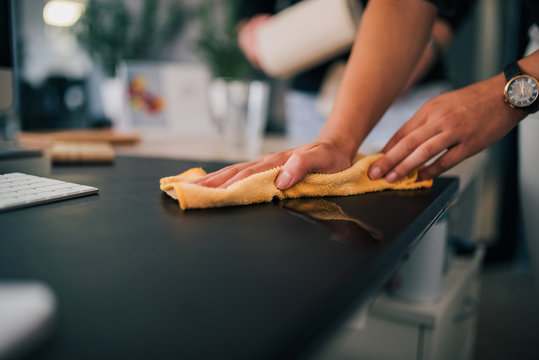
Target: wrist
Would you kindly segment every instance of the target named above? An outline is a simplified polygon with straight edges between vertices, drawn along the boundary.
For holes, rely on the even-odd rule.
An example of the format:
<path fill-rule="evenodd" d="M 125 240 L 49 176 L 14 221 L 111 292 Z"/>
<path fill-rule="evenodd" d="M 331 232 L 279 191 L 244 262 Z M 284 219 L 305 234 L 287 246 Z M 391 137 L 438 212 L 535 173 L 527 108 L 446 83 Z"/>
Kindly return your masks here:
<path fill-rule="evenodd" d="M 507 118 L 512 120 L 516 123 L 525 118 L 528 114 L 521 109 L 510 106 L 507 102 L 505 96 L 504 91 L 506 84 L 505 74 L 502 72 L 490 79 L 484 81 L 485 85 L 485 91 L 489 91 L 492 95 L 490 97 L 500 110 L 501 113 L 505 113 Z"/>
<path fill-rule="evenodd" d="M 505 81 L 504 94 L 505 102 L 512 108 L 524 111 L 527 114 L 533 114 L 539 110 L 538 87 L 538 80 L 532 76 L 523 71 L 515 61 L 505 66 L 504 71 Z"/>
<path fill-rule="evenodd" d="M 344 136 L 339 134 L 327 135 L 321 132 L 317 138 L 317 142 L 328 144 L 330 147 L 334 148 L 341 154 L 347 158 L 351 160 L 354 158 L 357 153 L 357 150 L 359 146 L 355 144 L 354 137 L 348 134 L 348 136 Z"/>

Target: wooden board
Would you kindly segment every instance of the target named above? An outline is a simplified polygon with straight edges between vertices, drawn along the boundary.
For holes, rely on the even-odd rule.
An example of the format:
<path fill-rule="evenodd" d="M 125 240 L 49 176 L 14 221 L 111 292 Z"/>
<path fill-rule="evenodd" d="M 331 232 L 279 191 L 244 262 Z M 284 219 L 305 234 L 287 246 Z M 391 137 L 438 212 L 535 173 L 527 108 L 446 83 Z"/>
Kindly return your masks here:
<path fill-rule="evenodd" d="M 140 135 L 132 132 L 119 132 L 112 130 L 61 130 L 63 131 L 23 132 L 17 133 L 17 140 L 21 146 L 36 149 L 47 149 L 56 141 L 60 140 L 65 141 L 93 141 L 108 142 L 114 145 L 123 145 L 134 144 L 140 141 Z"/>

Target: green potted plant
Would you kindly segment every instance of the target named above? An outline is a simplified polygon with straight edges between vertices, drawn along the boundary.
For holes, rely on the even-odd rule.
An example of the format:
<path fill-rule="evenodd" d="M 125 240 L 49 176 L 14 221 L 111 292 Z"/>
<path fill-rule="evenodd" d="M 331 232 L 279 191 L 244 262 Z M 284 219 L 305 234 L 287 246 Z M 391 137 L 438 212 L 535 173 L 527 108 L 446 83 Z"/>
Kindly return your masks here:
<path fill-rule="evenodd" d="M 253 77 L 255 72 L 253 68 L 243 54 L 238 45 L 237 40 L 237 24 L 239 20 L 239 1 L 235 0 L 203 0 L 198 9 L 198 13 L 200 22 L 200 37 L 198 41 L 198 47 L 214 78 L 248 79 Z"/>
<path fill-rule="evenodd" d="M 251 157 L 257 156 L 260 148 L 262 136 L 266 125 L 269 99 L 269 85 L 264 81 L 260 81 L 261 73 L 253 68 L 240 49 L 237 40 L 237 25 L 239 21 L 239 0 L 203 0 L 198 10 L 200 25 L 200 37 L 198 41 L 198 46 L 201 53 L 212 74 L 212 79 L 209 85 L 209 103 L 211 116 L 218 129 L 224 136 L 230 150 Z"/>
<path fill-rule="evenodd" d="M 87 3 L 86 9 L 75 29 L 78 42 L 93 57 L 100 63 L 106 75 L 112 77 L 116 75 L 116 69 L 121 60 L 162 60 L 168 47 L 176 38 L 182 29 L 185 22 L 184 10 L 178 0 L 144 0 L 140 11 L 137 15 L 130 11 L 123 0 L 92 0 Z M 160 14 L 160 8 L 164 3 L 168 6 Z"/>
<path fill-rule="evenodd" d="M 87 3 L 85 11 L 74 29 L 76 37 L 78 42 L 100 66 L 105 77 L 99 84 L 104 115 L 116 125 L 121 124 L 125 118 L 124 97 L 124 80 L 117 76 L 118 65 L 123 61 L 158 61 L 166 58 L 169 45 L 176 39 L 183 27 L 186 17 L 180 0 L 142 0 L 140 11 L 136 13 L 126 6 L 127 2 L 123 0 L 92 0 Z"/>

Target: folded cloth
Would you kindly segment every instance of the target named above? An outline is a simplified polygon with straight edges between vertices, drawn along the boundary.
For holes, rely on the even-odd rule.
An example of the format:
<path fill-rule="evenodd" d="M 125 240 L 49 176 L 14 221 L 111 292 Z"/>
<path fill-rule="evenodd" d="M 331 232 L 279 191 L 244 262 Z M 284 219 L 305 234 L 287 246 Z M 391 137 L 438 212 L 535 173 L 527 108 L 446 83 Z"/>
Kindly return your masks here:
<path fill-rule="evenodd" d="M 390 189 L 395 190 L 408 190 L 432 187 L 432 180 L 417 181 L 417 171 L 414 171 L 407 176 L 394 183 L 389 183 L 383 179 L 371 180 L 367 173 L 370 165 L 380 158 L 382 154 L 367 156 L 359 154 L 354 158 L 351 167 L 340 172 L 331 174 L 309 174 L 301 181 L 289 189 L 283 191 L 278 189 L 274 184 L 275 179 L 279 173 L 281 166 L 248 177 L 232 184 L 226 188 L 212 188 L 190 183 L 207 173 L 201 168 L 194 168 L 186 171 L 176 176 L 167 177 L 160 179 L 160 189 L 178 201 L 182 210 L 194 208 L 204 208 L 251 204 L 271 201 L 275 198 L 281 199 L 307 197 L 340 196 L 353 195 Z"/>

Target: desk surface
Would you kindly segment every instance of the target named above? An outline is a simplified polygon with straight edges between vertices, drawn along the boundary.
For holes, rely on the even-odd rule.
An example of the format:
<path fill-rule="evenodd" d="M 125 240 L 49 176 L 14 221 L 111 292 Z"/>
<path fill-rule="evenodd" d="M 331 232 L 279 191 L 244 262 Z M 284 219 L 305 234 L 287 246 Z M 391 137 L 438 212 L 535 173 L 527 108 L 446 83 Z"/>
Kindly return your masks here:
<path fill-rule="evenodd" d="M 329 205 L 337 205 L 350 217 L 360 221 L 317 220 L 282 202 L 250 206 L 181 212 L 176 202 L 159 191 L 159 177 L 175 174 L 200 163 L 176 160 L 120 157 L 110 166 L 73 166 L 53 167 L 47 175 L 47 167 L 36 167 L 28 162 L 0 162 L 0 173 L 16 170 L 30 172 L 33 167 L 37 174 L 99 187 L 99 195 L 43 205 L 0 214 L 0 280 L 38 279 L 50 285 L 58 299 L 57 325 L 53 338 L 34 355 L 38 359 L 179 358 L 285 359 L 306 355 L 359 304 L 380 287 L 420 236 L 444 210 L 457 191 L 458 181 L 450 178 L 437 179 L 431 190 L 403 192 L 389 191 L 358 196 L 322 199 Z M 223 164 L 205 163 L 206 170 L 215 170 Z"/>

